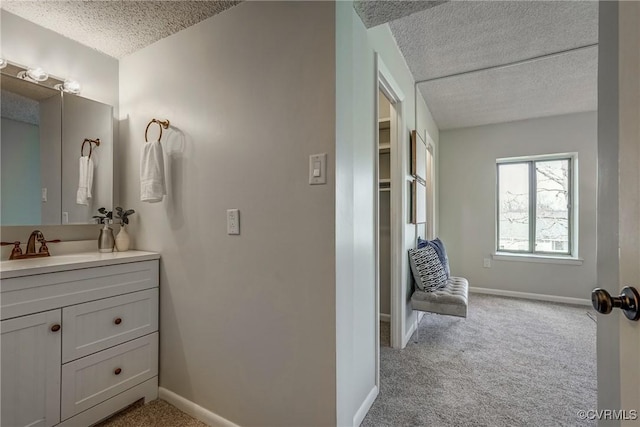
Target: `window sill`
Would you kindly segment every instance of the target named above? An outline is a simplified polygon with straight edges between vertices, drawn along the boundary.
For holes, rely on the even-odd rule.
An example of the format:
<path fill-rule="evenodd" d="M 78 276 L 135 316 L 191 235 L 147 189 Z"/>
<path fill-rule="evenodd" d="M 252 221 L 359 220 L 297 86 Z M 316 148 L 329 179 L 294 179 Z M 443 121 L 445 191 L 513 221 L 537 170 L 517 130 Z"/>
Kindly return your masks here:
<path fill-rule="evenodd" d="M 539 263 L 555 264 L 576 265 L 583 265 L 584 259 L 566 256 L 538 255 L 532 254 L 522 254 L 501 252 L 497 252 L 492 255 L 493 260 Z"/>

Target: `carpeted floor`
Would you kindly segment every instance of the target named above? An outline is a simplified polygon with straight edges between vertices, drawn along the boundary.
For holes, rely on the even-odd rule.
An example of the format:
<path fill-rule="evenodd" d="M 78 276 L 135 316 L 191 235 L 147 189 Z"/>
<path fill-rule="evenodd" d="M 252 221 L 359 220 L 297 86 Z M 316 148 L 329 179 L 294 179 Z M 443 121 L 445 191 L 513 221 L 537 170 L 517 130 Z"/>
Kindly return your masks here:
<path fill-rule="evenodd" d="M 577 415 L 578 410 L 596 409 L 596 322 L 586 314 L 594 312 L 590 308 L 483 295 L 471 294 L 467 319 L 427 314 L 420 323 L 420 341 L 417 345 L 412 340 L 403 351 L 381 345 L 380 393 L 361 425 L 366 427 L 395 426 L 481 426 L 502 427 L 525 426 L 595 426 L 597 422 L 580 420 Z M 381 324 L 381 343 L 388 339 L 388 324 Z"/>
<path fill-rule="evenodd" d="M 390 323 L 388 322 L 380 322 L 380 346 L 383 347 L 390 347 Z"/>
<path fill-rule="evenodd" d="M 94 427 L 207 427 L 207 425 L 182 412 L 168 403 L 162 400 L 155 400 L 145 405 L 140 402 L 135 404 L 121 412 L 98 424 Z"/>

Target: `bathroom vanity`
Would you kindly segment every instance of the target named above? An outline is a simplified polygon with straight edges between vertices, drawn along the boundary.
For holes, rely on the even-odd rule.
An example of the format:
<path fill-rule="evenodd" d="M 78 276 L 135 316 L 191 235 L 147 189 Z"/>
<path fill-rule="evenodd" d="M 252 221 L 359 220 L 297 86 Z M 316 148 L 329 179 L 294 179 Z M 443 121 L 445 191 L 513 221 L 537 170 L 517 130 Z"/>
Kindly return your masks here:
<path fill-rule="evenodd" d="M 86 427 L 105 418 L 139 399 L 152 400 L 158 396 L 158 322 L 159 254 L 139 251 L 128 251 L 120 253 L 93 253 L 64 255 L 23 260 L 1 261 L 0 266 L 1 391 L 1 425 L 9 427 L 27 426 L 73 426 Z"/>

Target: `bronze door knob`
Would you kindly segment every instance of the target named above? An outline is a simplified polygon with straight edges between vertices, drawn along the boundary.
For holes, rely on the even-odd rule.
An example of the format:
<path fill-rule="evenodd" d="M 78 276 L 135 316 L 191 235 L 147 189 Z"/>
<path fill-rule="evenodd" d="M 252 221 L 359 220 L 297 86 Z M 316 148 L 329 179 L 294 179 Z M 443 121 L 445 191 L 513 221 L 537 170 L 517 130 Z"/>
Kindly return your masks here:
<path fill-rule="evenodd" d="M 632 287 L 624 287 L 618 297 L 612 297 L 606 289 L 596 288 L 592 291 L 591 297 L 592 303 L 595 310 L 602 314 L 609 314 L 615 308 L 620 308 L 628 319 L 635 321 L 640 320 L 640 295 L 636 289 Z"/>

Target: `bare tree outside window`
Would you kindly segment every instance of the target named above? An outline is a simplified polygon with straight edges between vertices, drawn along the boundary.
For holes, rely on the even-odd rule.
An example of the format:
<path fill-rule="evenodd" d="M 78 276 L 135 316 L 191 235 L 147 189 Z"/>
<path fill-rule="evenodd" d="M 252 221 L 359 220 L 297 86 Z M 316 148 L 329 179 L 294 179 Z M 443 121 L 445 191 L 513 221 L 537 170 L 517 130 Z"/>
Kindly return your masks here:
<path fill-rule="evenodd" d="M 571 158 L 548 160 L 535 160 L 512 163 L 498 163 L 498 251 L 562 254 L 571 254 L 571 248 Z"/>
<path fill-rule="evenodd" d="M 500 236 L 498 249 L 512 251 L 530 251 L 529 241 L 530 237 L 529 226 L 530 222 L 529 169 L 529 163 L 499 164 L 499 224 Z"/>

